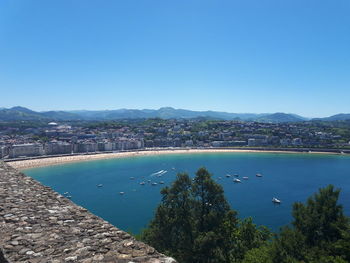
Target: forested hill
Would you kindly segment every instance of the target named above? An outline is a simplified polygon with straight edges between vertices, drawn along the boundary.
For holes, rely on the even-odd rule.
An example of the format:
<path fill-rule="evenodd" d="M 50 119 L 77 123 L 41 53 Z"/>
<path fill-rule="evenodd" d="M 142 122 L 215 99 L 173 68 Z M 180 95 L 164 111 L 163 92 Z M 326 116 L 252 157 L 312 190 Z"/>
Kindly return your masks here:
<path fill-rule="evenodd" d="M 110 110 L 92 111 L 88 110 L 72 111 L 50 111 L 40 112 L 31 110 L 23 107 L 18 106 L 11 108 L 0 108 L 0 121 L 33 120 L 55 120 L 60 121 L 83 120 L 103 120 L 132 119 L 151 118 L 174 119 L 183 119 L 204 118 L 222 120 L 235 120 L 250 121 L 274 123 L 291 122 L 299 122 L 311 119 L 294 114 L 284 113 L 263 113 L 259 114 L 251 113 L 233 113 L 214 111 L 196 111 L 181 109 L 176 109 L 169 107 L 164 107 L 156 110 L 152 109 L 145 109 L 141 110 L 137 109 L 124 109 Z M 339 114 L 324 118 L 318 118 L 313 120 L 318 120 L 333 121 L 350 119 L 350 114 Z"/>

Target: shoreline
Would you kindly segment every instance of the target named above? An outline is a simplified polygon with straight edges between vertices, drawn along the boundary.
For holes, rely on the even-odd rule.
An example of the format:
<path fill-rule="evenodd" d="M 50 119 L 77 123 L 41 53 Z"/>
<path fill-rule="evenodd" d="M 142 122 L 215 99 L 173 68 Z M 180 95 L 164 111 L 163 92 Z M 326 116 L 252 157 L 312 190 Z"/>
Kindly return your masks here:
<path fill-rule="evenodd" d="M 140 156 L 158 155 L 173 154 L 184 154 L 207 153 L 276 153 L 287 154 L 285 153 L 294 154 L 320 154 L 337 155 L 341 155 L 341 153 L 334 152 L 318 151 L 307 152 L 299 151 L 274 150 L 242 149 L 160 149 L 154 149 L 152 150 L 146 150 L 125 152 L 107 153 L 98 153 L 94 154 L 80 155 L 60 156 L 21 160 L 8 161 L 7 164 L 19 170 L 23 170 L 33 168 L 45 167 L 49 166 L 58 165 L 69 163 L 86 162 L 86 161 L 101 160 L 109 159 L 126 158 Z"/>

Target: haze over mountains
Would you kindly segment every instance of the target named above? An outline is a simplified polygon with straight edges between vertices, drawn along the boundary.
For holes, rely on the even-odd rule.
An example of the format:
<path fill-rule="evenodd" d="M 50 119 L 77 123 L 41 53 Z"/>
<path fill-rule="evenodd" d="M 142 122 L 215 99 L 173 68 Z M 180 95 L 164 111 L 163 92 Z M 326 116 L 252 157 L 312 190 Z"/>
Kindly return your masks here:
<path fill-rule="evenodd" d="M 149 109 L 145 109 L 141 110 L 133 109 L 104 110 L 98 111 L 81 110 L 73 111 L 54 111 L 38 112 L 19 106 L 7 109 L 5 108 L 0 108 L 0 121 L 29 120 L 55 120 L 60 121 L 83 120 L 95 120 L 99 121 L 106 120 L 131 119 L 148 118 L 179 119 L 202 118 L 225 120 L 234 120 L 251 121 L 275 123 L 284 122 L 296 122 L 305 121 L 310 119 L 295 114 L 277 113 L 264 113 L 260 114 L 248 113 L 233 113 L 213 111 L 194 111 L 182 109 L 176 109 L 169 107 L 164 107 L 157 110 Z M 339 120 L 350 120 L 350 114 L 339 114 L 324 118 L 311 119 L 314 120 L 334 121 Z"/>

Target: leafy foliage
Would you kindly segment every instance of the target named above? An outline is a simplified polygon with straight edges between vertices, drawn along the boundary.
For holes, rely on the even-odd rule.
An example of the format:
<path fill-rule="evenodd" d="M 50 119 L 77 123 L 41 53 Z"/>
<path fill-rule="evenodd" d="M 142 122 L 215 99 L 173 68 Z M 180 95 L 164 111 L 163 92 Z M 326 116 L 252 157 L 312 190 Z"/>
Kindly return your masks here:
<path fill-rule="evenodd" d="M 223 188 L 213 180 L 211 174 L 204 168 L 200 168 L 192 181 L 187 174 L 178 174 L 177 178 L 171 187 L 167 187 L 162 190 L 162 201 L 157 210 L 154 218 L 151 222 L 148 229 L 144 230 L 143 237 L 144 240 L 159 250 L 173 256 L 180 262 L 202 263 L 209 262 L 233 262 L 243 259 L 244 255 L 244 251 L 257 247 L 271 236 L 269 232 L 266 228 L 258 228 L 253 224 L 251 218 L 241 222 L 237 219 L 237 212 L 231 209 L 224 196 Z"/>
<path fill-rule="evenodd" d="M 223 188 L 212 179 L 210 173 L 204 168 L 199 168 L 193 180 L 185 173 L 179 174 L 172 186 L 162 189 L 162 201 L 157 210 L 154 218 L 147 229 L 142 233 L 141 238 L 160 251 L 176 258 L 179 262 L 190 263 L 213 263 L 217 262 L 246 263 L 341 263 L 350 262 L 350 228 L 349 219 L 344 215 L 342 206 L 338 204 L 340 190 L 335 188 L 331 185 L 322 189 L 307 200 L 306 204 L 296 202 L 293 206 L 293 220 L 291 225 L 281 228 L 280 232 L 272 238 L 269 230 L 263 226 L 256 226 L 250 217 L 240 221 L 237 217 L 237 212 L 231 209 L 224 196 Z"/>
<path fill-rule="evenodd" d="M 342 206 L 338 204 L 338 200 L 340 189 L 335 190 L 333 186 L 329 184 L 326 188 L 320 189 L 318 193 L 308 199 L 306 204 L 298 203 L 294 204 L 292 213 L 294 218 L 292 223 L 292 227 L 286 227 L 282 228 L 279 234 L 269 243 L 267 248 L 270 252 L 271 262 L 282 263 L 298 262 L 321 263 L 341 263 L 350 261 L 350 228 L 349 219 L 344 215 Z M 257 259 L 260 254 L 263 258 L 266 254 L 264 249 L 259 249 L 253 252 Z M 252 260 L 252 252 L 247 254 L 244 262 L 261 262 Z"/>

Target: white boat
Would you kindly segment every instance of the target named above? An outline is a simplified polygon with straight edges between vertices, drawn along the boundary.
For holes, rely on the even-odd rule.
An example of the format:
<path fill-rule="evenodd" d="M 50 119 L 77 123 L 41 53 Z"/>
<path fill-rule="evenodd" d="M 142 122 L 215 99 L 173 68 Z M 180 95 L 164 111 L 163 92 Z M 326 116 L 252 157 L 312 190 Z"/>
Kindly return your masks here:
<path fill-rule="evenodd" d="M 236 178 L 232 180 L 234 181 L 233 182 L 237 183 L 241 183 L 241 180 Z"/>
<path fill-rule="evenodd" d="M 68 195 L 70 193 L 68 192 L 64 192 L 64 195 Z"/>
<path fill-rule="evenodd" d="M 124 192 L 119 192 L 120 195 L 124 195 L 126 193 Z"/>
<path fill-rule="evenodd" d="M 152 185 L 155 186 L 158 184 L 155 182 L 153 182 Z"/>
<path fill-rule="evenodd" d="M 160 181 L 159 184 L 164 184 L 164 181 Z"/>
<path fill-rule="evenodd" d="M 257 172 L 256 177 L 262 177 L 262 176 L 259 172 L 258 174 Z"/>
<path fill-rule="evenodd" d="M 140 185 L 145 185 L 145 182 L 140 182 Z"/>
<path fill-rule="evenodd" d="M 136 178 L 134 177 L 130 177 L 130 180 L 134 180 Z"/>
<path fill-rule="evenodd" d="M 246 176 L 242 177 L 244 180 L 248 180 L 249 178 Z"/>
<path fill-rule="evenodd" d="M 280 200 L 274 197 L 272 198 L 272 202 L 276 204 L 280 204 L 282 202 Z"/>
<path fill-rule="evenodd" d="M 104 185 L 102 184 L 98 184 L 97 187 L 102 187 Z"/>
<path fill-rule="evenodd" d="M 168 171 L 162 170 L 159 171 L 151 174 L 151 176 L 158 176 L 163 174 L 167 172 Z"/>
<path fill-rule="evenodd" d="M 235 177 L 239 177 L 239 175 L 238 174 L 234 174 Z"/>
<path fill-rule="evenodd" d="M 229 174 L 224 175 L 228 178 L 232 176 Z"/>

